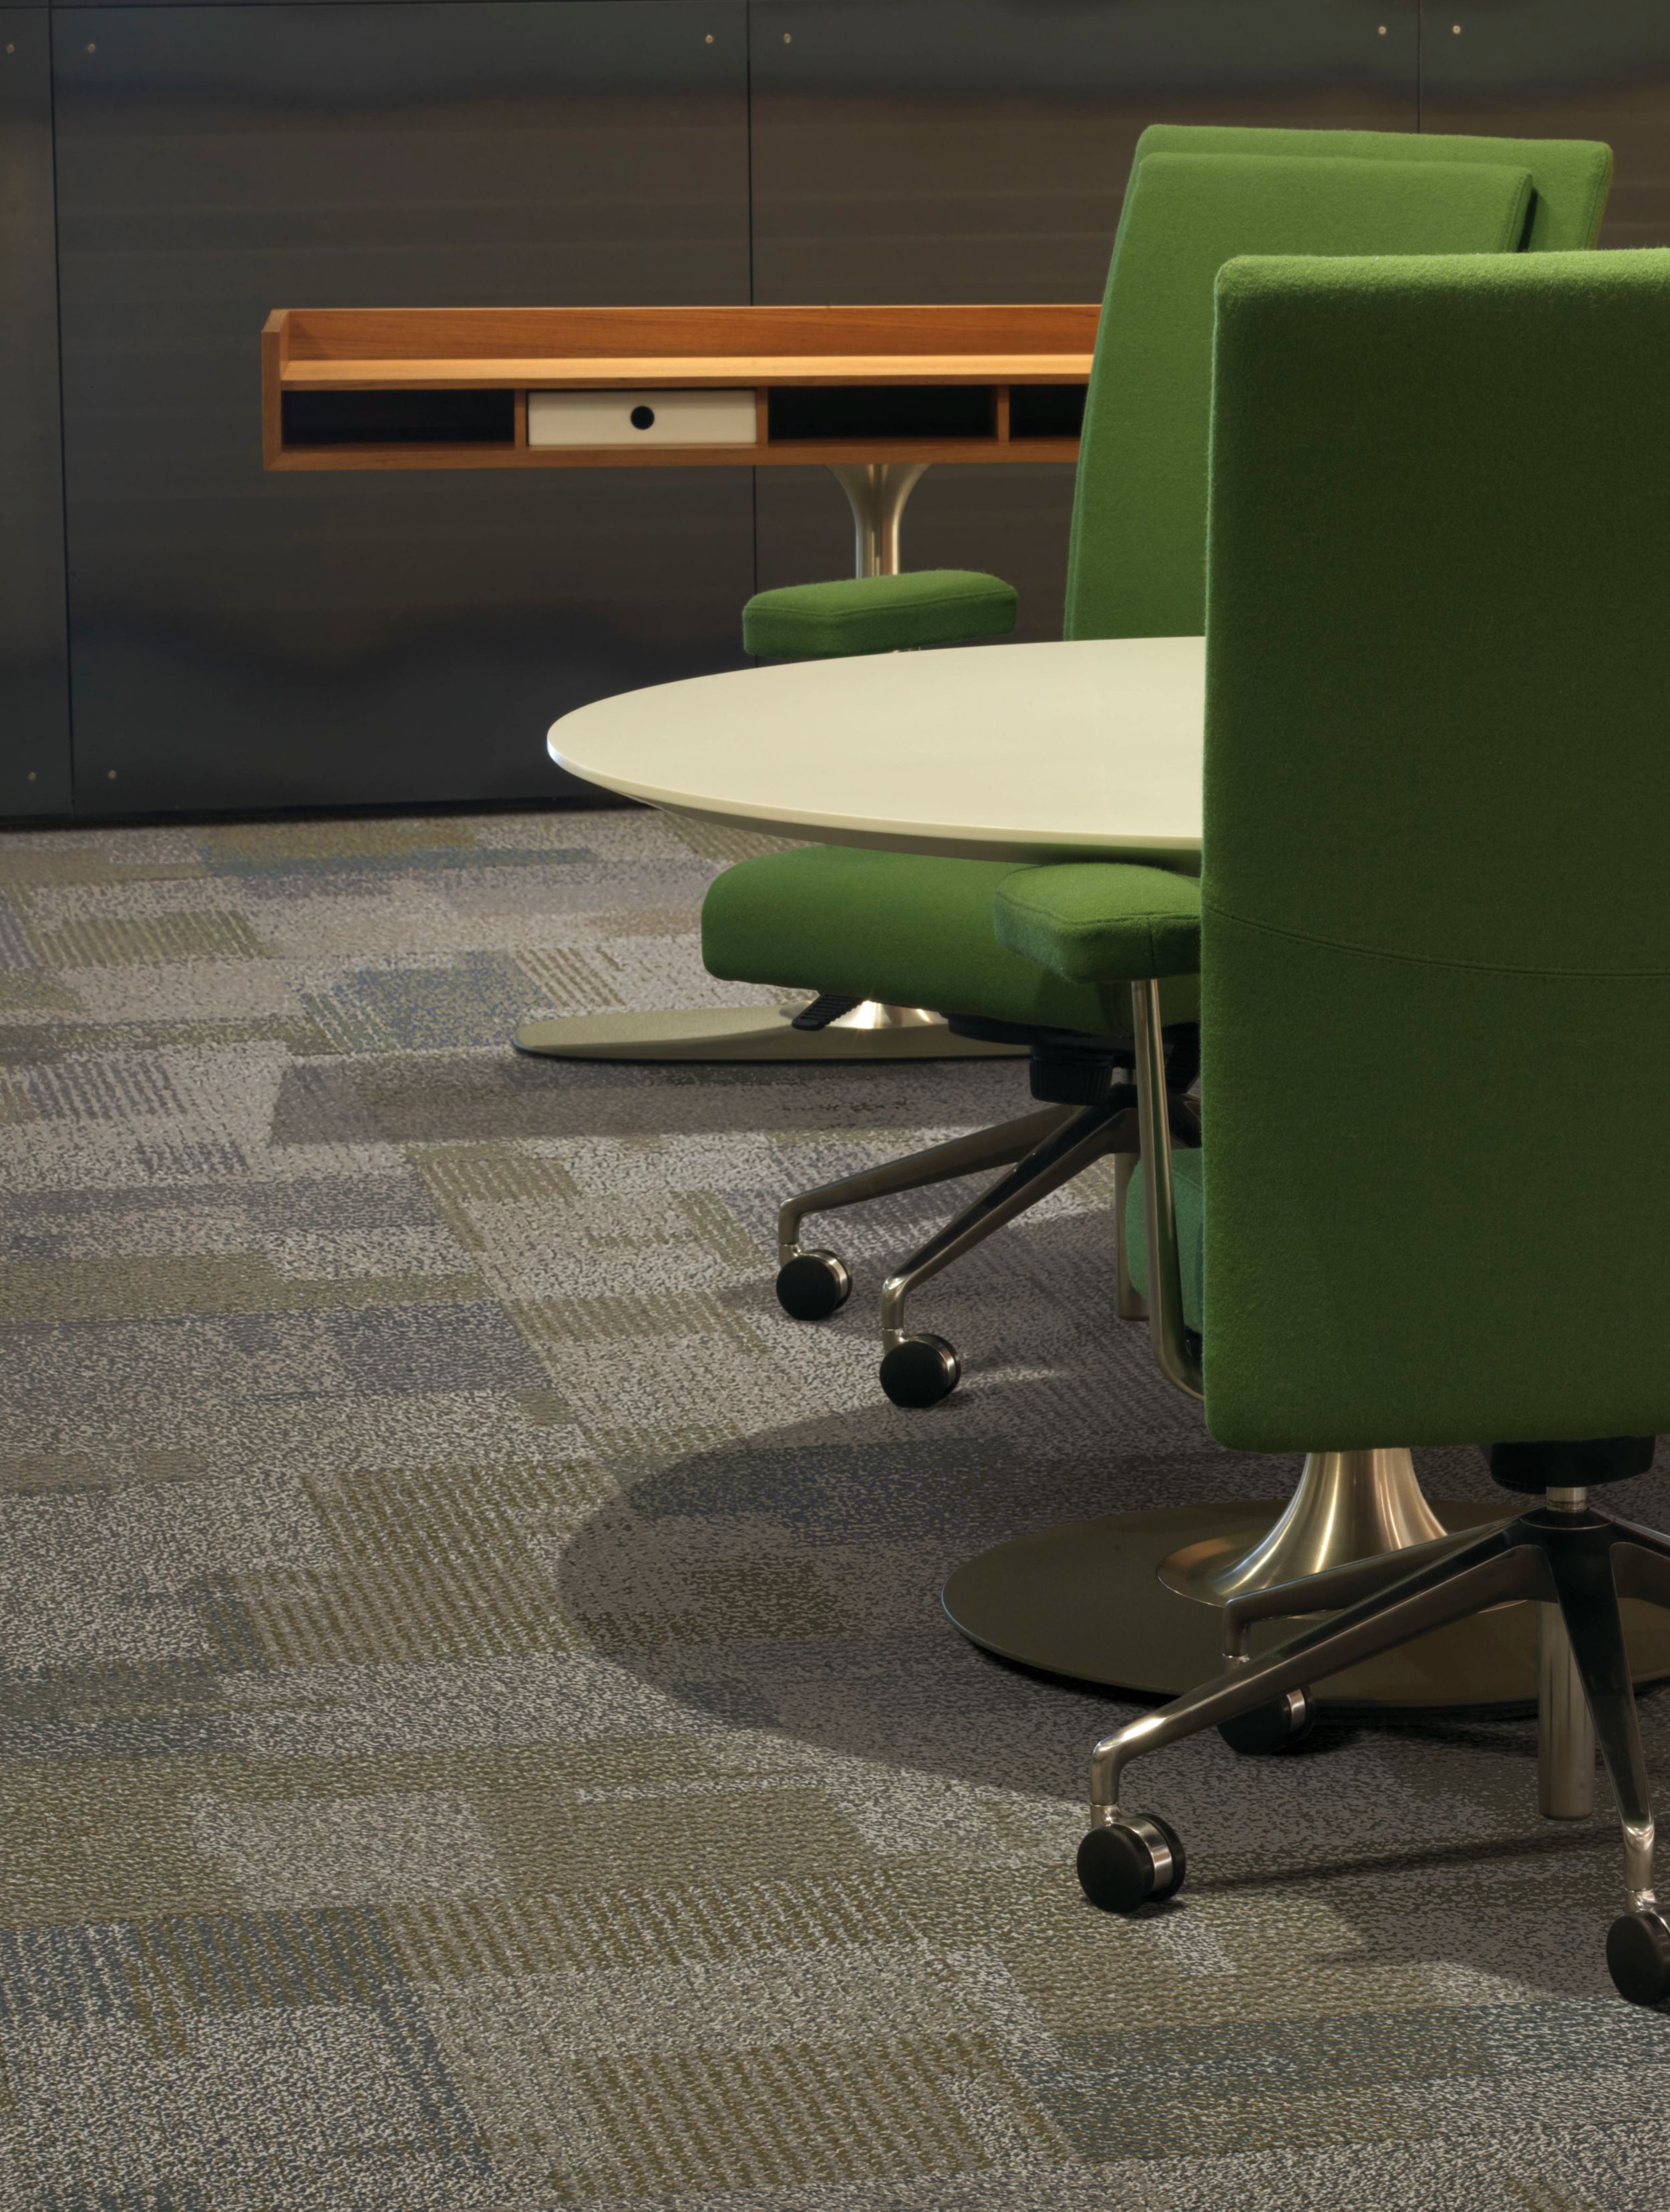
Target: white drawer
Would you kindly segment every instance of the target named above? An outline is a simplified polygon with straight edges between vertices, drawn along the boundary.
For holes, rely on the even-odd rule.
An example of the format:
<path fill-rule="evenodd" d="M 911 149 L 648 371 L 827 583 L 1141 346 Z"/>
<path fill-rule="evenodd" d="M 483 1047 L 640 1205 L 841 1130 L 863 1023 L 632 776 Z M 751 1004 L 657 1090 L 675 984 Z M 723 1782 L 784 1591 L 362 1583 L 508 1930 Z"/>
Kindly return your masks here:
<path fill-rule="evenodd" d="M 753 390 L 698 389 L 529 391 L 527 404 L 527 441 L 530 447 L 655 445 L 753 445 L 756 441 L 756 396 Z"/>

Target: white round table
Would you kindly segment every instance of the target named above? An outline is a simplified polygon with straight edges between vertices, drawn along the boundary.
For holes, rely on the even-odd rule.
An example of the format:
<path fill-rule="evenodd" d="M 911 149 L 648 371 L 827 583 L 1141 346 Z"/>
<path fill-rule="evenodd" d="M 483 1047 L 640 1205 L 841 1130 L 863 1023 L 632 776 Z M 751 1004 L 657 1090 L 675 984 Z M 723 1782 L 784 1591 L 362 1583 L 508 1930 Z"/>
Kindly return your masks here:
<path fill-rule="evenodd" d="M 1181 638 L 969 647 L 777 665 L 696 678 L 602 700 L 570 712 L 552 728 L 547 747 L 555 763 L 592 783 L 703 820 L 795 836 L 966 856 L 1058 859 L 1067 854 L 1157 858 L 1198 848 L 1203 641 Z M 567 1016 L 526 1022 L 515 1036 L 518 1049 L 538 1056 L 648 1061 L 778 1061 L 1010 1056 L 1015 1048 L 953 1035 L 936 1014 L 866 1003 L 819 1030 L 794 1027 L 800 1005 Z"/>
<path fill-rule="evenodd" d="M 825 842 L 1015 861 L 1090 858 L 1168 860 L 1199 851 L 1204 640 L 1180 637 L 970 647 L 771 666 L 692 679 L 600 700 L 570 712 L 552 727 L 547 749 L 558 767 L 624 795 L 710 822 Z"/>

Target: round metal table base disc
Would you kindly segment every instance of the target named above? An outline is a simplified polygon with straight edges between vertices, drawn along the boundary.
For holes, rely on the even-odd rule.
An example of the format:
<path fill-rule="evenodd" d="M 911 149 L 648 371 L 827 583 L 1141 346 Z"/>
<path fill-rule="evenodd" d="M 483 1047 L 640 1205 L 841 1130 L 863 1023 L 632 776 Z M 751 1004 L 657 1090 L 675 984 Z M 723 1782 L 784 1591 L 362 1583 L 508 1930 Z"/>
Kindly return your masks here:
<path fill-rule="evenodd" d="M 661 1012 L 616 1012 L 529 1020 L 514 1033 L 515 1049 L 529 1056 L 638 1064 L 812 1062 L 1018 1057 L 1025 1048 L 954 1036 L 942 1022 L 898 1027 L 828 1027 L 817 1030 L 795 1030 L 791 1023 L 795 1008 L 752 1007 L 734 1009 L 689 1009 Z"/>
<path fill-rule="evenodd" d="M 1275 1522 L 1283 1506 L 1276 1502 L 1171 1507 L 1063 1525 L 1001 1544 L 957 1567 L 944 1587 L 943 1603 L 951 1621 L 974 1642 L 1007 1659 L 1056 1675 L 1145 1694 L 1174 1696 L 1221 1671 L 1221 1613 L 1216 1607 L 1179 1594 L 1160 1579 L 1161 1564 L 1181 1549 L 1213 1541 L 1245 1552 Z M 1435 1711 L 1528 1712 L 1536 1705 L 1537 1607 L 1509 1604 L 1439 1631 L 1313 1686 L 1324 1710 L 1339 1718 Z M 1637 1686 L 1670 1675 L 1670 1612 L 1625 1599 L 1622 1608 Z M 1505 1517 L 1495 1504 L 1438 1504 L 1434 1509 L 1448 1528 L 1484 1525 Z M 1254 1631 L 1254 1655 L 1294 1632 L 1279 1620 Z"/>

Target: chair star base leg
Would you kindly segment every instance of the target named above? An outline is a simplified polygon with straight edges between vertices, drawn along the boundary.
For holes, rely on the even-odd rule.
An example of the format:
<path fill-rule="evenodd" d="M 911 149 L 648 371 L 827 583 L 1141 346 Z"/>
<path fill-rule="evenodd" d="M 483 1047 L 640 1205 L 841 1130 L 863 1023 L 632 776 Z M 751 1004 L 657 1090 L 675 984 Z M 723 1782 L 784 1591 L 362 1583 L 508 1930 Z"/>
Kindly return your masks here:
<path fill-rule="evenodd" d="M 1638 2006 L 1670 2006 L 1670 1923 L 1655 1893 L 1655 1814 L 1632 1681 L 1634 1665 L 1622 1602 L 1631 1593 L 1661 1613 L 1670 1604 L 1663 1547 L 1589 1506 L 1585 1490 L 1549 1487 L 1543 1504 L 1454 1547 L 1439 1540 L 1412 1548 L 1404 1577 L 1319 1620 L 1315 1600 L 1340 1595 L 1341 1570 L 1286 1586 L 1294 1616 L 1311 1622 L 1253 1659 L 1236 1659 L 1232 1633 L 1230 1663 L 1178 1698 L 1114 1730 L 1096 1743 L 1090 1758 L 1090 1830 L 1079 1850 L 1079 1880 L 1088 1900 L 1106 1910 L 1128 1914 L 1168 1898 L 1181 1886 L 1185 1864 L 1182 1842 L 1163 1821 L 1122 1803 L 1125 1771 L 1131 1762 L 1215 1726 L 1221 1731 L 1268 1709 L 1271 1703 L 1500 1607 L 1533 1616 L 1540 1633 L 1538 1673 L 1545 1729 L 1562 1701 L 1582 1693 L 1610 1781 L 1621 1827 L 1626 1910 L 1609 1929 L 1606 1962 L 1618 1993 Z M 1548 1810 L 1546 1759 L 1542 1802 Z"/>

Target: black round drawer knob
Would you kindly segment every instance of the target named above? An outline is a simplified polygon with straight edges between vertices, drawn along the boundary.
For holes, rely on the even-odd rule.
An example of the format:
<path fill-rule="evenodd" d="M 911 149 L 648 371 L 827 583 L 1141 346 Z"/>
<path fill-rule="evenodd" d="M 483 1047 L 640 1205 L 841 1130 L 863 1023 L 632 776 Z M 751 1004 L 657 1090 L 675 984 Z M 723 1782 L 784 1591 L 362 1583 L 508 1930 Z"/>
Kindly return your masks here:
<path fill-rule="evenodd" d="M 629 419 L 633 428 L 639 430 L 646 430 L 654 426 L 655 419 L 655 410 L 645 404 L 640 404 L 632 408 Z"/>

